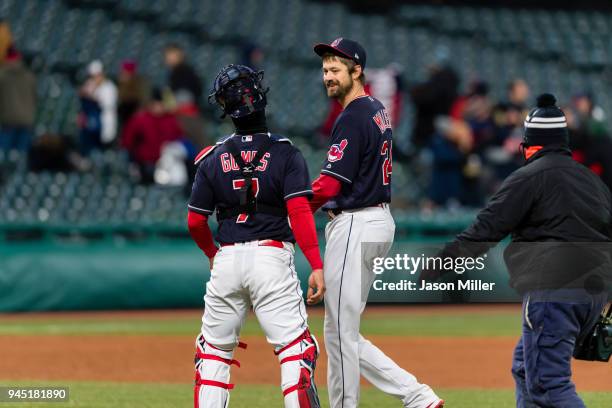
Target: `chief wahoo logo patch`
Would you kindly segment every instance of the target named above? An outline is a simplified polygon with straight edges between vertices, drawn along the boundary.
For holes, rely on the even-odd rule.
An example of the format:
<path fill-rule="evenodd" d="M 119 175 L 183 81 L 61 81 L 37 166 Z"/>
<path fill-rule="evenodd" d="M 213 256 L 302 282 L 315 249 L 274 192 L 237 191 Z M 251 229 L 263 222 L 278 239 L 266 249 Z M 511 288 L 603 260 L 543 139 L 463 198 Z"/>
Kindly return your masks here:
<path fill-rule="evenodd" d="M 344 151 L 348 144 L 348 143 L 347 139 L 343 139 L 339 144 L 333 144 L 330 148 L 328 154 L 328 161 L 331 162 L 335 162 L 341 160 L 344 154 Z"/>

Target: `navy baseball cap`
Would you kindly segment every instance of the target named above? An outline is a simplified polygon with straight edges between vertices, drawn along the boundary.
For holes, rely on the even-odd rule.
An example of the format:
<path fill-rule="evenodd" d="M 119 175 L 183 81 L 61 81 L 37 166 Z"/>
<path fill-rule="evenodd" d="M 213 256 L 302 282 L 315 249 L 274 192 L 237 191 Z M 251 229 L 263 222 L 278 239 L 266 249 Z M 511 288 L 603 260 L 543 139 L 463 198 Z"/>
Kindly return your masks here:
<path fill-rule="evenodd" d="M 326 53 L 331 53 L 344 58 L 347 58 L 353 61 L 364 69 L 366 65 L 366 53 L 363 47 L 355 41 L 339 37 L 329 44 L 320 43 L 314 46 L 314 52 L 320 56 L 322 56 Z"/>

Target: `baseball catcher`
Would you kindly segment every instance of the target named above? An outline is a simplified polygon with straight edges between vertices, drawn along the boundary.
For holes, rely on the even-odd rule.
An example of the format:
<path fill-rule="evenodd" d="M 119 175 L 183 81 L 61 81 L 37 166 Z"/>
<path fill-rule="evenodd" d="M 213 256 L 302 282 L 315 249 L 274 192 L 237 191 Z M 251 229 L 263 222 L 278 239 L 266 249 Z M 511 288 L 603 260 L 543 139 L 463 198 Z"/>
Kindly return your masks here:
<path fill-rule="evenodd" d="M 230 115 L 236 132 L 221 139 L 216 145 L 205 148 L 196 158 L 197 172 L 188 207 L 188 226 L 192 237 L 210 260 L 211 278 L 206 285 L 205 306 L 201 331 L 196 343 L 194 404 L 196 408 L 219 408 L 228 406 L 230 385 L 230 366 L 240 364 L 232 358 L 234 348 L 242 345 L 239 341 L 240 330 L 246 318 L 248 310 L 252 308 L 279 360 L 281 371 L 284 406 L 288 408 L 316 408 L 320 406 L 314 379 L 314 372 L 319 349 L 316 339 L 309 331 L 306 312 L 299 281 L 294 265 L 294 242 L 298 243 L 312 268 L 309 283 L 308 303 L 316 303 L 322 300 L 324 289 L 322 266 L 315 227 L 308 200 L 312 191 L 306 163 L 300 151 L 285 136 L 269 133 L 265 113 L 267 89 L 262 84 L 263 72 L 256 72 L 246 66 L 228 65 L 217 75 L 209 100 L 221 107 L 225 115 Z M 216 246 L 207 223 L 208 217 L 215 212 L 219 225 L 216 240 L 221 246 Z"/>

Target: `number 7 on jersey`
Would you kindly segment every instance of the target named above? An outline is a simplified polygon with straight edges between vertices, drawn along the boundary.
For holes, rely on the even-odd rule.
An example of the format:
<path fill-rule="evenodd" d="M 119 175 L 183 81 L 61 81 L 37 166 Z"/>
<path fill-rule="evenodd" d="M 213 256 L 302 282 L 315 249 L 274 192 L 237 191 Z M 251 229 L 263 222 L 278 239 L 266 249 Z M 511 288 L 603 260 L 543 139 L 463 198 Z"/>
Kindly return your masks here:
<path fill-rule="evenodd" d="M 233 190 L 239 190 L 245 186 L 245 179 L 237 179 L 232 180 Z M 251 184 L 253 191 L 255 197 L 257 197 L 259 192 L 259 183 L 258 178 L 252 178 Z M 248 214 L 244 213 L 240 213 L 237 218 L 236 223 L 245 223 L 248 219 Z"/>

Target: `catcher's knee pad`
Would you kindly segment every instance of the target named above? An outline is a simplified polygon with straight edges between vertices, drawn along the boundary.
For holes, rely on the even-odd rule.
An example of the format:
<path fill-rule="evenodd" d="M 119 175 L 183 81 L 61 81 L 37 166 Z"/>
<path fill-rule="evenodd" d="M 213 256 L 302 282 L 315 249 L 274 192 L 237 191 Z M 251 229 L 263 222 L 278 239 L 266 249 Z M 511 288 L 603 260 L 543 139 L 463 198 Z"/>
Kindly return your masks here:
<path fill-rule="evenodd" d="M 195 371 L 194 408 L 226 408 L 229 402 L 229 392 L 235 385 L 229 383 L 230 375 L 230 365 L 240 366 L 239 362 L 233 359 L 233 346 L 222 348 L 214 346 L 206 342 L 206 341 L 201 333 L 196 340 Z M 241 343 L 238 346 L 246 348 L 245 344 Z"/>
<path fill-rule="evenodd" d="M 310 334 L 309 330 L 306 331 L 286 346 L 275 352 L 278 356 L 281 366 L 281 379 L 282 383 L 281 387 L 284 395 L 284 404 L 286 408 L 320 408 L 320 404 L 316 387 L 314 380 L 314 373 L 317 359 L 319 355 L 319 346 L 314 336 Z"/>

